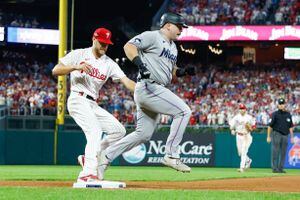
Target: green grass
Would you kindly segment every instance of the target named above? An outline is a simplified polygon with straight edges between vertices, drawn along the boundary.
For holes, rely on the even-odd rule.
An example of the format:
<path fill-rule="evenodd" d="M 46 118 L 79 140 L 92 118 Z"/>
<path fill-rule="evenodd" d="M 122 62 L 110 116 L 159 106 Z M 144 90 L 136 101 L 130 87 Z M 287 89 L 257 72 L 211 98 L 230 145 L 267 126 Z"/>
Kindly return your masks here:
<path fill-rule="evenodd" d="M 133 200 L 135 199 L 146 200 L 150 199 L 161 200 L 170 199 L 174 200 L 191 199 L 205 200 L 210 199 L 222 200 L 237 199 L 235 200 L 246 199 L 252 200 L 259 199 L 280 200 L 295 199 L 295 200 L 300 198 L 300 194 L 278 193 L 256 192 L 244 192 L 222 191 L 206 191 L 176 190 L 139 190 L 135 191 L 129 190 L 107 190 L 85 189 L 59 188 L 19 188 L 5 187 L 0 189 L 0 199 L 19 199 L 26 200 L 51 199 L 55 200 L 64 199 L 68 199 L 72 200 L 81 199 L 79 200 L 88 199 L 92 200 L 95 199 L 108 199 L 112 200 L 117 199 L 129 199 Z"/>
<path fill-rule="evenodd" d="M 20 199 L 24 200 L 52 199 L 54 200 L 59 199 L 119 199 L 156 199 L 219 199 L 268 199 L 272 200 L 277 199 L 300 199 L 300 193 L 258 192 L 226 191 L 188 190 L 134 190 L 130 189 L 112 190 L 80 189 L 52 187 L 23 187 L 17 186 L 15 187 L 0 187 L 0 199 Z M 251 169 L 247 172 L 242 174 L 236 172 L 236 169 L 230 168 L 193 168 L 191 174 L 184 174 L 165 167 L 119 167 L 111 166 L 106 174 L 106 179 L 110 180 L 165 181 L 188 181 L 201 180 L 252 177 L 290 176 L 300 176 L 300 170 L 287 170 L 288 174 L 273 174 L 270 169 Z M 9 166 L 5 165 L 0 167 L 0 180 L 44 180 L 75 181 L 80 170 L 80 166 Z"/>
<path fill-rule="evenodd" d="M 286 176 L 296 175 L 300 175 L 300 170 L 291 169 L 287 170 L 287 174 L 272 174 L 270 169 L 251 169 L 245 173 L 237 173 L 235 168 L 192 168 L 192 173 L 180 173 L 165 167 L 120 167 L 112 166 L 107 170 L 105 178 L 109 180 L 128 180 L 151 181 L 190 181 L 199 180 L 222 179 L 233 178 L 256 177 Z M 57 180 L 68 181 L 75 180 L 80 170 L 80 166 L 14 166 L 0 166 L 0 180 Z"/>

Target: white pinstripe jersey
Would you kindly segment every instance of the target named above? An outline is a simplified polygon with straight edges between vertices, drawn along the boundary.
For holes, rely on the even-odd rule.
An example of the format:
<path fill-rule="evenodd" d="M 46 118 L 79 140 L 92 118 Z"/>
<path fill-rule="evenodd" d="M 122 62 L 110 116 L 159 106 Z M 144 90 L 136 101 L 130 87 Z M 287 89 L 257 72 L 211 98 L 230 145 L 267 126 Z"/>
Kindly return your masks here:
<path fill-rule="evenodd" d="M 105 55 L 101 56 L 100 58 L 96 59 L 92 52 L 92 48 L 79 49 L 72 51 L 62 58 L 60 60 L 61 63 L 65 65 L 79 65 L 82 63 L 86 63 L 92 67 L 92 72 L 88 74 L 83 71 L 74 70 L 70 73 L 71 85 L 71 91 L 83 92 L 91 96 L 95 99 L 98 99 L 99 91 L 105 83 L 110 77 L 114 80 L 120 79 L 126 76 L 117 63 L 115 63 L 112 59 Z"/>

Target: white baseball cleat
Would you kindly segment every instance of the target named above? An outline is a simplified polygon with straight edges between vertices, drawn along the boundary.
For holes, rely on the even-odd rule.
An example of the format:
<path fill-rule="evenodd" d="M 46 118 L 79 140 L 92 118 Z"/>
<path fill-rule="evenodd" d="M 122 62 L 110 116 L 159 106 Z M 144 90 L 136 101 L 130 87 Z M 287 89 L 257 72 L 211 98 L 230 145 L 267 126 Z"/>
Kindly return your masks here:
<path fill-rule="evenodd" d="M 240 168 L 236 171 L 243 173 L 245 171 L 244 168 Z"/>
<path fill-rule="evenodd" d="M 98 158 L 97 156 L 98 161 L 98 165 L 97 169 L 98 177 L 101 181 L 102 180 L 104 179 L 104 173 L 107 168 L 108 167 L 110 163 L 108 159 L 107 159 L 105 155 L 105 151 L 101 151 L 99 154 Z"/>
<path fill-rule="evenodd" d="M 85 161 L 85 156 L 83 155 L 79 155 L 77 158 L 78 163 L 83 169 Z"/>
<path fill-rule="evenodd" d="M 247 160 L 247 161 L 245 165 L 245 169 L 249 169 L 251 167 L 252 159 L 251 159 Z"/>
<path fill-rule="evenodd" d="M 166 155 L 165 155 L 162 161 L 162 165 L 163 164 L 174 169 L 178 171 L 182 172 L 186 173 L 185 172 L 189 173 L 191 170 L 191 168 L 183 163 L 182 162 L 180 159 L 181 158 L 171 158 Z"/>

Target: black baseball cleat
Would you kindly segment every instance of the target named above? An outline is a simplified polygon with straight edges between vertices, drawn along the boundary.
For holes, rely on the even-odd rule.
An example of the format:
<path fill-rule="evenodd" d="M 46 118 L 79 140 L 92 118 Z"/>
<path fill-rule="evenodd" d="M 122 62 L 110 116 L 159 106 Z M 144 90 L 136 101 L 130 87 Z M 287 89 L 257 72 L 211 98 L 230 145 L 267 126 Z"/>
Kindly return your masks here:
<path fill-rule="evenodd" d="M 273 168 L 272 173 L 279 173 L 279 170 L 274 169 Z"/>
<path fill-rule="evenodd" d="M 279 173 L 285 173 L 287 172 L 283 170 L 279 170 Z"/>

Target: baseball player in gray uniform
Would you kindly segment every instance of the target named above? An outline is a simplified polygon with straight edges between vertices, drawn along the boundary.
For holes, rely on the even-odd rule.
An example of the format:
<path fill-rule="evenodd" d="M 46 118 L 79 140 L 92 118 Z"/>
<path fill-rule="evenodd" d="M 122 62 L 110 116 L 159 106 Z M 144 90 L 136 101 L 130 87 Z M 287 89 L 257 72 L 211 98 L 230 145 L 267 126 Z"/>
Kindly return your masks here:
<path fill-rule="evenodd" d="M 182 27 L 188 28 L 182 16 L 174 13 L 166 13 L 161 17 L 160 26 L 160 30 L 144 32 L 132 38 L 129 42 L 125 44 L 124 49 L 126 55 L 134 64 L 138 66 L 139 70 L 138 82 L 135 88 L 134 97 L 137 107 L 137 125 L 136 130 L 105 150 L 100 153 L 100 164 L 98 174 L 103 174 L 108 165 L 117 157 L 122 153 L 140 144 L 150 140 L 158 123 L 160 114 L 164 114 L 172 116 L 173 120 L 171 125 L 170 134 L 167 139 L 166 146 L 166 154 L 163 159 L 162 163 L 167 166 L 182 172 L 190 172 L 191 168 L 181 162 L 179 154 L 179 145 L 182 139 L 185 130 L 190 118 L 191 111 L 187 104 L 175 94 L 165 87 L 171 82 L 173 76 L 181 77 L 187 75 L 195 75 L 195 69 L 192 67 L 184 69 L 176 67 L 177 55 L 177 48 L 174 42 L 182 32 Z"/>

